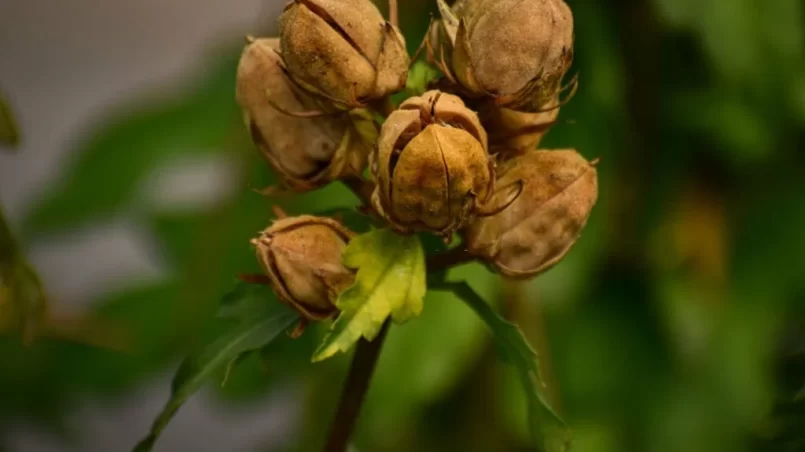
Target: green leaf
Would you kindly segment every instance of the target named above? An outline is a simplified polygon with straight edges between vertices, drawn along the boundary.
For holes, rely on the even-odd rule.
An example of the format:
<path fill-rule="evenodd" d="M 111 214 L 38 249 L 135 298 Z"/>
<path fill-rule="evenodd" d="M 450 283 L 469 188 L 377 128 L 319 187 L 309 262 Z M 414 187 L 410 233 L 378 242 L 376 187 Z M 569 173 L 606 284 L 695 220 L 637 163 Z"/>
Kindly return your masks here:
<path fill-rule="evenodd" d="M 458 296 L 487 324 L 493 335 L 497 348 L 504 359 L 515 367 L 526 394 L 529 420 L 529 428 L 532 436 L 546 452 L 563 452 L 569 450 L 571 439 L 570 432 L 565 422 L 561 419 L 541 393 L 545 386 L 541 378 L 538 366 L 538 358 L 518 327 L 499 316 L 467 283 L 463 282 L 443 282 L 433 287 L 437 289 L 451 290 Z"/>
<path fill-rule="evenodd" d="M 344 253 L 344 264 L 358 270 L 354 285 L 340 294 L 337 303 L 341 313 L 313 357 L 314 363 L 329 358 L 339 351 L 345 352 L 362 336 L 371 342 L 377 334 L 389 314 L 396 323 L 402 323 L 421 314 L 426 287 L 424 252 L 419 239 L 415 236 L 402 237 L 387 229 L 378 229 L 352 239 Z"/>
<path fill-rule="evenodd" d="M 149 452 L 161 433 L 176 412 L 189 397 L 199 390 L 207 379 L 229 366 L 244 354 L 264 347 L 299 319 L 298 314 L 277 301 L 269 289 L 260 285 L 250 290 L 239 284 L 230 295 L 224 297 L 225 303 L 222 316 L 233 318 L 240 318 L 240 323 L 222 333 L 219 337 L 197 352 L 184 360 L 173 379 L 170 399 L 155 421 L 148 436 L 135 446 L 134 452 Z M 258 309 L 260 302 L 265 306 Z"/>
<path fill-rule="evenodd" d="M 8 146 L 14 148 L 19 145 L 19 134 L 16 121 L 10 107 L 0 92 L 0 146 Z"/>
<path fill-rule="evenodd" d="M 417 61 L 409 71 L 409 73 L 406 84 L 406 89 L 410 95 L 421 95 L 427 91 L 429 83 L 439 75 L 440 72 L 424 61 Z"/>
<path fill-rule="evenodd" d="M 258 284 L 253 284 L 242 282 L 238 282 L 233 289 L 222 298 L 217 314 L 217 318 L 236 320 L 243 322 L 248 322 L 252 319 L 257 318 L 263 318 L 271 315 L 277 308 L 276 296 L 268 287 Z"/>

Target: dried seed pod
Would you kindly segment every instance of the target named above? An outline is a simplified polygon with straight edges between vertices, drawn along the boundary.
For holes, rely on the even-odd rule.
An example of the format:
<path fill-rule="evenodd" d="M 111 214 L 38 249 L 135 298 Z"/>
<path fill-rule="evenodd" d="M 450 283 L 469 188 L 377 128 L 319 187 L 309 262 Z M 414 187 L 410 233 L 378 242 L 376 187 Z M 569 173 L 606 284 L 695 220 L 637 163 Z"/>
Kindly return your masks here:
<path fill-rule="evenodd" d="M 496 215 L 475 220 L 464 232 L 467 245 L 471 253 L 484 259 L 504 275 L 517 278 L 534 276 L 552 267 L 562 259 L 578 238 L 597 199 L 597 173 L 595 167 L 574 150 L 554 150 L 550 151 L 532 151 L 501 164 L 497 183 L 502 187 L 520 181 L 524 184 L 522 193 L 509 207 Z M 504 195 L 496 193 L 495 197 Z"/>
<path fill-rule="evenodd" d="M 328 218 L 303 215 L 303 216 L 279 219 L 251 242 L 255 246 L 257 257 L 273 288 L 280 300 L 299 311 L 306 318 L 312 320 L 321 320 L 329 317 L 337 312 L 335 302 L 339 294 L 354 283 L 354 272 L 343 265 L 342 260 L 343 251 L 354 234 L 336 221 Z"/>
<path fill-rule="evenodd" d="M 537 148 L 542 139 L 556 122 L 560 108 L 558 94 L 543 107 L 543 111 L 534 113 L 518 111 L 498 106 L 487 102 L 478 110 L 481 121 L 489 134 L 489 143 L 490 153 L 496 154 L 505 159 Z"/>
<path fill-rule="evenodd" d="M 372 158 L 372 172 L 377 184 L 372 197 L 373 208 L 399 232 L 430 231 L 449 239 L 456 230 L 464 226 L 478 214 L 487 214 L 493 207 L 486 202 L 493 190 L 492 168 L 487 151 L 487 136 L 475 113 L 468 109 L 459 97 L 437 91 L 429 91 L 421 96 L 410 98 L 388 117 L 381 130 L 378 146 Z"/>
<path fill-rule="evenodd" d="M 309 91 L 330 100 L 339 108 L 349 108 L 362 107 L 368 102 L 401 90 L 405 86 L 409 62 L 404 39 L 399 31 L 385 20 L 370 0 L 293 0 L 286 7 L 280 19 L 281 45 L 285 62 L 294 81 Z"/>
<path fill-rule="evenodd" d="M 360 118 L 361 111 L 323 115 L 306 118 L 290 115 L 286 110 L 309 111 L 318 107 L 311 97 L 291 83 L 283 68 L 281 58 L 278 52 L 278 39 L 257 39 L 246 45 L 240 60 L 237 76 L 236 97 L 243 111 L 244 119 L 254 141 L 267 161 L 289 187 L 298 191 L 309 190 L 326 184 L 343 176 L 361 173 L 371 148 L 364 133 L 359 133 L 356 127 Z"/>
<path fill-rule="evenodd" d="M 561 80 L 572 62 L 573 48 L 573 18 L 570 10 L 563 0 L 467 0 L 459 3 L 452 11 L 458 21 L 454 36 L 451 61 L 452 75 L 470 95 L 492 97 L 501 106 L 520 111 L 539 111 L 561 89 Z M 445 20 L 443 15 L 443 24 L 449 27 L 450 20 Z M 454 34 L 447 27 L 447 35 Z"/>

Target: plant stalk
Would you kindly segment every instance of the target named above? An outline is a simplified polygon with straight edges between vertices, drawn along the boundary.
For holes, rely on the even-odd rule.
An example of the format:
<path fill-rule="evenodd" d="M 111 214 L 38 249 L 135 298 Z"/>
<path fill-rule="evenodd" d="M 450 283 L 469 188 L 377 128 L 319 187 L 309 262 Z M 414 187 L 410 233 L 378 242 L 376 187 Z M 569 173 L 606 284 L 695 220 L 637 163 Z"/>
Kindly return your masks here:
<path fill-rule="evenodd" d="M 397 0 L 388 0 L 389 10 L 389 20 L 392 26 L 399 28 L 399 13 L 398 4 Z"/>
<path fill-rule="evenodd" d="M 372 342 L 361 339 L 358 343 L 355 353 L 330 430 L 327 442 L 324 449 L 325 452 L 346 452 L 362 405 L 391 321 L 386 320 L 377 337 Z"/>
<path fill-rule="evenodd" d="M 355 426 L 390 324 L 388 318 L 383 325 L 377 337 L 372 342 L 361 339 L 358 343 L 334 418 L 332 422 L 324 452 L 345 452 L 349 445 L 349 441 Z M 466 247 L 462 245 L 432 256 L 426 260 L 427 272 L 438 272 L 476 259 L 468 251 Z M 368 205 L 365 194 L 368 184 L 360 178 L 347 178 L 342 181 L 348 186 Z"/>
<path fill-rule="evenodd" d="M 428 273 L 438 272 L 444 270 L 473 261 L 476 259 L 467 249 L 463 244 L 454 248 L 430 256 L 426 261 L 426 269 Z"/>
<path fill-rule="evenodd" d="M 371 197 L 374 190 L 374 183 L 373 183 L 358 176 L 350 176 L 342 179 L 342 181 L 361 201 L 364 206 L 371 209 Z"/>

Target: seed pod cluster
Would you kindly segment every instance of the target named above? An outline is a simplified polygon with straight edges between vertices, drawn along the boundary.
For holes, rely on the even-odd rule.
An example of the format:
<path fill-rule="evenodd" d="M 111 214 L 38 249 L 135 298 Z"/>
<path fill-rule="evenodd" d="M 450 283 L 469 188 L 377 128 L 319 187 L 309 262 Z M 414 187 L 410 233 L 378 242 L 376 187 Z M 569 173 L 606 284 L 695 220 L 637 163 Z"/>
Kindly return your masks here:
<path fill-rule="evenodd" d="M 487 149 L 487 136 L 475 113 L 467 108 L 459 97 L 437 91 L 430 91 L 420 96 L 410 98 L 388 117 L 381 130 L 377 151 L 373 154 L 372 171 L 377 184 L 372 197 L 372 205 L 395 229 L 403 233 L 418 231 L 430 231 L 441 235 L 447 239 L 457 230 L 467 225 L 477 214 L 486 210 L 486 203 L 492 192 L 494 181 Z"/>
<path fill-rule="evenodd" d="M 496 215 L 477 219 L 464 233 L 468 248 L 471 253 L 482 258 L 504 275 L 517 278 L 532 277 L 550 268 L 561 260 L 578 238 L 597 199 L 597 173 L 595 167 L 574 150 L 553 150 L 549 151 L 532 151 L 508 161 L 501 166 L 498 173 L 499 185 L 521 180 L 523 190 L 519 197 L 506 209 Z"/>
<path fill-rule="evenodd" d="M 505 276 L 515 278 L 533 277 L 559 262 L 577 240 L 597 199 L 596 167 L 573 150 L 536 150 L 545 134 L 556 123 L 561 105 L 567 100 L 562 81 L 573 59 L 573 17 L 564 0 L 457 0 L 451 8 L 444 0 L 437 0 L 441 16 L 422 41 L 429 60 L 444 76 L 413 91 L 426 93 L 406 99 L 395 109 L 390 97 L 405 88 L 410 60 L 397 25 L 389 24 L 370 0 L 290 0 L 280 17 L 280 38 L 251 40 L 244 50 L 238 67 L 236 97 L 251 135 L 266 160 L 289 187 L 300 192 L 318 188 L 338 179 L 361 180 L 368 164 L 370 180 L 358 191 L 374 217 L 402 235 L 428 231 L 449 241 L 457 232 L 463 237 L 467 250 Z M 322 320 L 335 314 L 338 294 L 354 282 L 354 272 L 342 265 L 341 256 L 353 233 L 331 219 L 304 216 L 279 220 L 253 240 L 259 261 L 279 298 L 310 320 Z"/>
<path fill-rule="evenodd" d="M 335 302 L 339 294 L 354 282 L 354 272 L 342 264 L 342 254 L 347 244 L 354 234 L 333 219 L 303 215 L 303 216 L 279 219 L 251 242 L 255 247 L 258 260 L 263 268 L 280 300 L 292 307 L 309 320 L 320 320 L 331 317 L 337 312 Z"/>

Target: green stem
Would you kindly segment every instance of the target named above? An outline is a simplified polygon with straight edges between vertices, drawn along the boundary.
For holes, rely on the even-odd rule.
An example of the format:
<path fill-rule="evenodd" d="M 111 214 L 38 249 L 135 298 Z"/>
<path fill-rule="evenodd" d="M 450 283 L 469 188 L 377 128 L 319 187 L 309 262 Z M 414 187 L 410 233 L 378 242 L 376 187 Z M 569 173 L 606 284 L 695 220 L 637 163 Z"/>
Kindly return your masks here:
<path fill-rule="evenodd" d="M 557 382 L 553 370 L 551 352 L 541 300 L 529 300 L 527 293 L 527 281 L 507 281 L 504 285 L 502 304 L 508 308 L 502 314 L 505 319 L 520 326 L 525 337 L 533 347 L 539 358 L 541 379 L 544 383 L 544 393 L 551 405 L 557 412 L 561 412 L 561 399 Z"/>
<path fill-rule="evenodd" d="M 377 337 L 371 342 L 361 339 L 358 344 L 334 419 L 332 424 L 327 442 L 324 449 L 325 452 L 342 452 L 346 451 L 364 399 L 390 324 L 387 319 Z"/>

